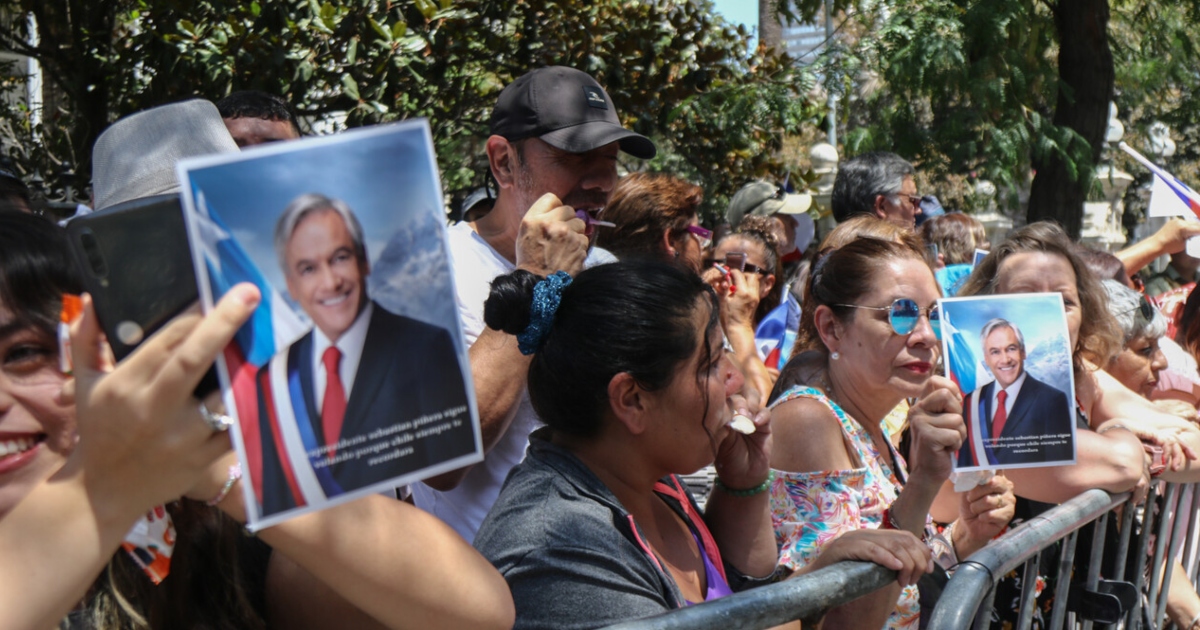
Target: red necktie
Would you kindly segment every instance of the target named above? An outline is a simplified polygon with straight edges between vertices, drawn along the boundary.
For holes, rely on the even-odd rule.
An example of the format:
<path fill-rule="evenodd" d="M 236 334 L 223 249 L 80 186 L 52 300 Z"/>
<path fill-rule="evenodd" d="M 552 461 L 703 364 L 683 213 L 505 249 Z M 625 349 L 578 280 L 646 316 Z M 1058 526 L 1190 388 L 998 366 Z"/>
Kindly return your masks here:
<path fill-rule="evenodd" d="M 1004 389 L 997 393 L 997 407 L 993 414 L 992 429 L 992 438 L 997 439 L 1001 436 L 1006 420 L 1006 403 L 1007 393 Z"/>
<path fill-rule="evenodd" d="M 332 446 L 338 441 L 343 423 L 346 407 L 346 399 L 345 392 L 338 369 L 342 355 L 336 346 L 331 346 L 325 350 L 322 359 L 326 372 L 326 384 L 321 413 L 322 427 L 326 446 Z M 328 453 L 329 458 L 334 458 L 335 449 L 330 449 Z"/>

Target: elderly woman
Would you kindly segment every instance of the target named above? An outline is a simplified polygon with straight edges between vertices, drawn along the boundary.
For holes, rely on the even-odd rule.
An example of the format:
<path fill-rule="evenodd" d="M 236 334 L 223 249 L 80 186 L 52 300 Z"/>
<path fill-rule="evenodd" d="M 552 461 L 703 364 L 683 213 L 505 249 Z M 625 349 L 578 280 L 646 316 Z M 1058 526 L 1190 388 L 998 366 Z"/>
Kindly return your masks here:
<path fill-rule="evenodd" d="M 609 251 L 619 259 L 646 258 L 678 263 L 695 272 L 700 273 L 703 253 L 712 245 L 712 232 L 699 225 L 698 210 L 703 198 L 703 190 L 698 186 L 667 174 L 638 172 L 626 176 L 617 183 L 600 218 L 613 226 L 599 224 L 596 245 Z"/>
<path fill-rule="evenodd" d="M 848 533 L 871 528 L 902 529 L 925 538 L 930 505 L 951 470 L 951 453 L 959 448 L 965 434 L 961 412 L 961 395 L 950 381 L 933 373 L 938 360 L 938 286 L 920 245 L 911 235 L 890 241 L 862 237 L 821 256 L 815 264 L 805 295 L 805 310 L 796 349 L 806 351 L 792 359 L 820 363 L 804 384 L 780 380 L 781 393 L 773 407 L 775 442 L 771 462 L 778 474 L 770 492 L 773 521 L 783 564 L 794 569 L 807 566 L 825 545 Z M 916 628 L 920 612 L 917 589 L 892 587 L 830 612 L 831 627 L 877 627 Z M 942 541 L 937 552 L 951 563 L 985 544 L 1011 517 L 1012 502 L 1002 481 L 979 493 L 977 509 Z M 906 397 L 918 398 L 908 414 L 913 436 L 911 471 L 890 440 L 881 420 Z"/>
<path fill-rule="evenodd" d="M 508 580 L 517 608 L 517 628 L 577 629 L 599 627 L 721 597 L 774 576 L 777 558 L 768 509 L 770 426 L 767 412 L 755 414 L 739 396 L 741 376 L 721 348 L 716 298 L 699 276 L 669 265 L 647 261 L 623 262 L 586 269 L 573 280 L 562 273 L 543 279 L 520 270 L 496 280 L 486 307 L 488 325 L 519 335 L 524 352 L 535 353 L 529 369 L 529 395 L 535 409 L 548 426 L 532 434 L 526 459 L 513 470 L 474 542 Z M 813 567 L 846 558 L 868 559 L 899 570 L 905 584 L 924 572 L 930 555 L 910 532 L 878 532 L 846 538 L 813 562 Z M 702 516 L 677 477 L 716 460 L 718 484 Z"/>
<path fill-rule="evenodd" d="M 1147 300 L 1143 295 L 1115 280 L 1106 279 L 1101 282 L 1108 299 L 1107 304 L 1109 313 L 1113 316 L 1123 336 L 1122 350 L 1108 361 L 1105 370 L 1130 390 L 1148 399 L 1156 388 L 1160 374 L 1167 364 L 1166 359 L 1159 347 L 1159 342 L 1167 327 L 1166 319 Z"/>
<path fill-rule="evenodd" d="M 74 607 L 68 626 L 92 628 L 268 627 L 508 627 L 513 616 L 511 599 L 497 572 L 446 525 L 406 503 L 375 496 L 297 518 L 247 538 L 237 523 L 246 520 L 228 437 L 204 423 L 192 392 L 207 368 L 260 301 L 258 292 L 248 284 L 235 287 L 207 318 L 195 313 L 179 316 L 113 369 L 101 360 L 101 332 L 86 298 L 83 317 L 71 334 L 75 379 L 61 371 L 56 330 L 64 294 L 79 291 L 61 228 L 40 217 L 0 210 L 0 432 L 11 451 L 0 456 L 0 608 L 0 627 L 51 628 Z M 164 503 L 155 513 L 173 515 L 175 536 L 170 572 L 156 585 L 119 546 L 137 518 Z M 422 576 L 419 581 L 396 581 L 396 573 Z"/>
<path fill-rule="evenodd" d="M 1105 370 L 1126 387 L 1148 399 L 1155 391 L 1158 378 L 1166 366 L 1166 361 L 1157 344 L 1167 328 L 1165 319 L 1147 300 L 1143 295 L 1115 280 L 1105 279 L 1102 284 L 1108 298 L 1108 308 L 1123 333 L 1124 345 L 1120 353 L 1108 361 Z M 1178 559 L 1171 561 L 1172 575 L 1166 610 L 1172 622 L 1179 628 L 1190 630 L 1200 627 L 1200 599 Z M 1195 408 L 1184 404 L 1182 408 L 1189 420 L 1197 415 Z M 1169 411 L 1173 408 L 1168 406 L 1163 409 Z"/>

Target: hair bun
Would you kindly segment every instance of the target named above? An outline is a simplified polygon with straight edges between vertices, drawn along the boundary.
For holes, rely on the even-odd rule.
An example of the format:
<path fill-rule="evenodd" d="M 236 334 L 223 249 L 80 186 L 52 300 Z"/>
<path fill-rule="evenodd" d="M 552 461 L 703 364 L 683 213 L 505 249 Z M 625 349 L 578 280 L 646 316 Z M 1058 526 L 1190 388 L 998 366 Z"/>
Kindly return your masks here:
<path fill-rule="evenodd" d="M 484 321 L 488 327 L 513 335 L 521 334 L 530 325 L 530 309 L 535 285 L 544 278 L 524 270 L 517 270 L 511 273 L 497 277 L 492 283 L 490 293 L 484 306 Z"/>

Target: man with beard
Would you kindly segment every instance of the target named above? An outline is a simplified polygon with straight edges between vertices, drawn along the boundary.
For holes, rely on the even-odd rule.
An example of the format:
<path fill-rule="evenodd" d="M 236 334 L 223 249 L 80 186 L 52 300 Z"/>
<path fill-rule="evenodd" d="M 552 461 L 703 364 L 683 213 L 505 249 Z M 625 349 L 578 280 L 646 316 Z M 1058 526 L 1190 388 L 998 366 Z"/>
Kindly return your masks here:
<path fill-rule="evenodd" d="M 447 522 L 470 542 L 496 498 L 509 470 L 523 459 L 529 434 L 540 424 L 527 398 L 526 379 L 530 358 L 519 351 L 516 337 L 484 326 L 483 309 L 493 278 L 520 268 L 545 278 L 559 269 L 573 276 L 588 264 L 599 262 L 595 254 L 588 256 L 592 223 L 602 210 L 617 179 L 617 159 L 619 151 L 647 160 L 657 152 L 651 140 L 622 127 L 610 97 L 591 76 L 570 68 L 553 66 L 534 69 L 503 89 L 491 116 L 491 134 L 486 146 L 491 171 L 499 190 L 493 209 L 477 221 L 459 223 L 449 229 L 449 242 L 459 308 L 470 358 L 486 457 L 482 463 L 430 479 L 413 487 L 416 504 Z"/>

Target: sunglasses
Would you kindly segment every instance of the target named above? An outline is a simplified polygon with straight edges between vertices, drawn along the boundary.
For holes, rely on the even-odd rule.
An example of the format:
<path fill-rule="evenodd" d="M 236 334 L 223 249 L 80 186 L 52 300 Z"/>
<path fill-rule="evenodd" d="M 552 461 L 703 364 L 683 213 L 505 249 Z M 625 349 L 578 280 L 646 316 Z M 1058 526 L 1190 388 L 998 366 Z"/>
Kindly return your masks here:
<path fill-rule="evenodd" d="M 712 243 L 713 232 L 698 225 L 689 225 L 685 230 L 696 238 L 702 250 L 710 247 Z"/>
<path fill-rule="evenodd" d="M 1155 308 L 1144 295 L 1140 297 L 1139 304 L 1136 308 L 1126 312 L 1136 312 L 1143 324 L 1147 324 L 1152 321 L 1155 313 Z"/>
<path fill-rule="evenodd" d="M 704 267 L 709 267 L 719 265 L 723 265 L 728 268 L 740 270 L 749 273 L 756 273 L 762 275 L 771 275 L 773 272 L 763 267 L 745 261 L 745 253 L 729 253 L 723 260 L 714 258 L 707 258 L 704 262 Z"/>
<path fill-rule="evenodd" d="M 893 196 L 899 199 L 907 199 L 912 207 L 919 207 L 923 197 L 919 195 L 909 195 L 901 193 L 897 193 L 893 195 Z"/>
<path fill-rule="evenodd" d="M 900 298 L 893 301 L 891 305 L 886 307 L 875 307 L 847 304 L 835 304 L 834 306 L 880 311 L 887 311 L 889 322 L 894 332 L 899 335 L 908 335 L 914 331 L 922 314 L 927 316 L 931 327 L 937 338 L 941 340 L 940 311 L 936 304 L 926 308 L 919 307 L 914 300 L 907 298 Z"/>

